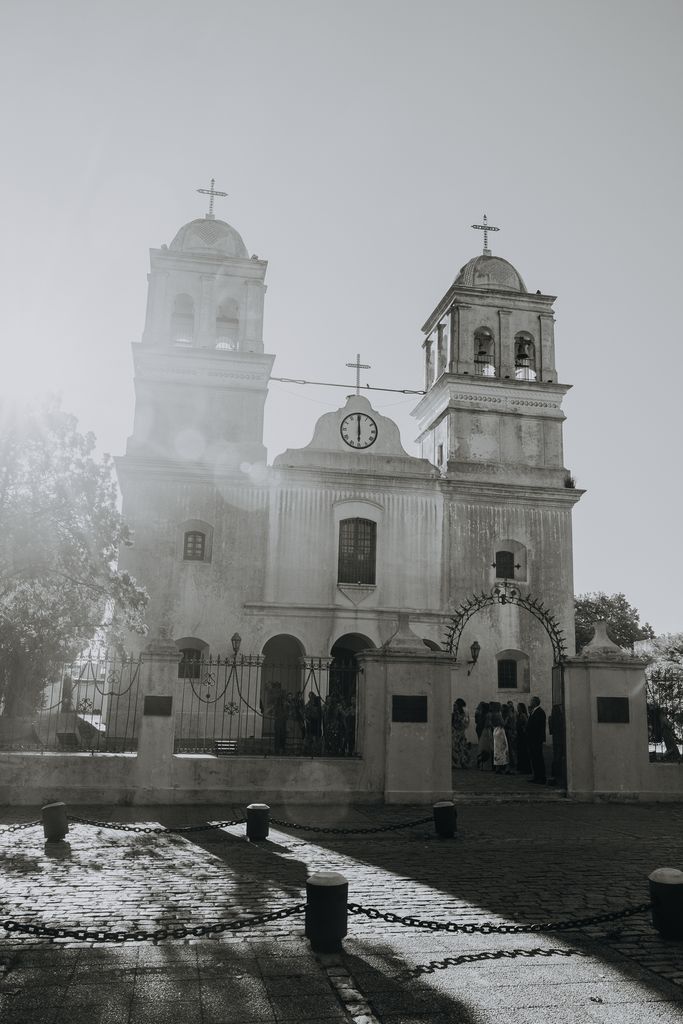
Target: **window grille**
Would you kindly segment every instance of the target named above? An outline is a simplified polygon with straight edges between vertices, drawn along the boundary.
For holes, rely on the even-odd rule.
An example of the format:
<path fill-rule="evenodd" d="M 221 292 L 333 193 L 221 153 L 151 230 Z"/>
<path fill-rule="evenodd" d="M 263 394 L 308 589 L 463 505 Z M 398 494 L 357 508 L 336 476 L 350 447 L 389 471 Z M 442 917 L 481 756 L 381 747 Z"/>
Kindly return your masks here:
<path fill-rule="evenodd" d="M 513 552 L 505 551 L 497 551 L 495 557 L 496 578 L 514 579 L 516 566 Z"/>
<path fill-rule="evenodd" d="M 187 679 L 200 679 L 200 674 L 202 653 L 200 649 L 194 648 L 184 648 L 180 650 L 181 658 L 178 665 L 178 678 Z"/>
<path fill-rule="evenodd" d="M 204 560 L 205 556 L 205 543 L 206 539 L 205 534 L 199 531 L 187 531 L 184 536 L 184 549 L 183 560 Z"/>
<path fill-rule="evenodd" d="M 510 659 L 503 659 L 498 662 L 498 688 L 514 689 L 517 688 L 517 661 Z"/>
<path fill-rule="evenodd" d="M 339 529 L 339 549 L 338 582 L 344 583 L 374 585 L 376 578 L 376 523 L 367 519 L 355 518 L 341 521 Z"/>

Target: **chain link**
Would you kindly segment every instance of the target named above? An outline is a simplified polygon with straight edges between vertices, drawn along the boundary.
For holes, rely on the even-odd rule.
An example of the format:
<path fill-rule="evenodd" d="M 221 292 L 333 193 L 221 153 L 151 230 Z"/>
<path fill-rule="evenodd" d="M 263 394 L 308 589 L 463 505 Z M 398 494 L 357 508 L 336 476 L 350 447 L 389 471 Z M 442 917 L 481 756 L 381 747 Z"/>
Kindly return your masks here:
<path fill-rule="evenodd" d="M 455 966 L 482 961 L 503 959 L 507 958 L 545 956 L 543 957 L 560 956 L 588 956 L 585 951 L 574 949 L 562 949 L 554 947 L 544 948 L 536 947 L 529 949 L 516 948 L 509 950 L 496 950 L 487 952 L 463 954 L 438 960 L 431 961 L 427 964 L 417 966 L 398 973 L 392 976 L 396 981 L 409 980 Z"/>
<path fill-rule="evenodd" d="M 562 921 L 536 923 L 528 925 L 500 925 L 488 922 L 481 924 L 468 923 L 460 924 L 454 921 L 442 922 L 421 919 L 413 916 L 401 916 L 391 912 L 382 912 L 374 908 L 368 908 L 356 903 L 347 904 L 350 913 L 366 916 L 372 920 L 382 920 L 389 923 L 435 931 L 470 934 L 531 934 L 571 930 L 618 920 L 646 912 L 652 908 L 649 902 L 620 910 L 582 918 Z"/>
<path fill-rule="evenodd" d="M 229 931 L 236 931 L 273 921 L 277 921 L 306 912 L 306 903 L 299 903 L 279 910 L 243 918 L 192 927 L 183 925 L 159 928 L 153 931 L 137 930 L 129 932 L 125 930 L 109 931 L 96 929 L 59 927 L 19 922 L 10 919 L 0 922 L 0 926 L 10 933 L 17 933 L 50 938 L 71 938 L 81 941 L 108 942 L 145 941 L 151 940 L 156 942 L 168 938 L 177 939 L 219 934 Z"/>
<path fill-rule="evenodd" d="M 27 829 L 42 825 L 42 821 L 34 821 L 25 823 L 14 824 L 0 830 L 0 835 L 1 835 Z"/>
<path fill-rule="evenodd" d="M 313 826 L 295 823 L 275 818 L 270 819 L 270 824 L 307 832 L 327 834 L 350 835 L 361 835 L 394 831 L 426 824 L 433 822 L 433 816 L 411 821 L 373 827 L 364 827 L 354 828 Z"/>
<path fill-rule="evenodd" d="M 244 823 L 244 818 L 207 824 L 171 827 L 134 826 L 121 823 L 102 821 L 84 818 L 74 815 L 67 815 L 68 820 L 73 822 L 112 830 L 142 834 L 175 834 L 192 833 L 219 829 Z"/>

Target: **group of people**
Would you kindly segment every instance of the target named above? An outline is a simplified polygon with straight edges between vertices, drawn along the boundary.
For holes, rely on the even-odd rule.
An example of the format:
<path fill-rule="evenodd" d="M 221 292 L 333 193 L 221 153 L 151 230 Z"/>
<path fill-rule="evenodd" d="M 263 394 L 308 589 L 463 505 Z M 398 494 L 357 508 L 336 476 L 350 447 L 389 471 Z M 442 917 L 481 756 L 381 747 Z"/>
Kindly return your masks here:
<path fill-rule="evenodd" d="M 323 753 L 341 756 L 354 754 L 355 745 L 355 705 L 344 701 L 341 694 L 331 692 L 324 703 L 318 693 L 310 692 L 305 703 L 301 693 L 292 693 L 282 690 L 277 682 L 271 686 L 271 701 L 268 709 L 262 709 L 266 722 L 270 722 L 273 738 L 273 752 L 280 755 L 289 752 L 301 753 L 305 756 L 315 756 Z"/>
<path fill-rule="evenodd" d="M 500 774 L 532 774 L 531 783 L 546 784 L 546 773 L 543 748 L 546 738 L 546 715 L 539 698 L 535 696 L 530 701 L 528 710 L 525 703 L 479 702 L 474 714 L 474 723 L 477 739 L 475 766 L 480 770 L 491 770 Z M 474 753 L 467 735 L 470 721 L 465 700 L 459 697 L 453 704 L 451 727 L 452 731 L 452 763 L 455 768 L 467 769 L 473 767 Z"/>

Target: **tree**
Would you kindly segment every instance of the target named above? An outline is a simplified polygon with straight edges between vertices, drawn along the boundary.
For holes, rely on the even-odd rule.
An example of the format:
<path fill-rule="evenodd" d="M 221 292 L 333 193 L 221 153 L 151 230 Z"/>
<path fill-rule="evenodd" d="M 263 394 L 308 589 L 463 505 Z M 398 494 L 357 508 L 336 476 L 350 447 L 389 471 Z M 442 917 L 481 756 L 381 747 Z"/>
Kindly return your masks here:
<path fill-rule="evenodd" d="M 631 605 L 622 593 L 610 595 L 600 592 L 578 595 L 575 599 L 576 652 L 578 652 L 591 640 L 596 622 L 600 619 L 606 620 L 608 637 L 619 646 L 631 649 L 636 641 L 650 639 L 656 635 L 649 623 L 641 624 L 638 610 Z"/>
<path fill-rule="evenodd" d="M 145 633 L 143 617 L 148 595 L 129 574 L 118 570 L 116 562 L 120 546 L 132 543 L 130 532 L 116 508 L 117 493 L 111 458 L 94 459 L 94 435 L 78 433 L 76 419 L 52 404 L 37 411 L 7 412 L 0 415 L 0 699 L 4 715 L 28 714 L 39 706 L 44 685 L 59 663 L 76 656 L 97 639 L 120 645 L 125 630 Z"/>
<path fill-rule="evenodd" d="M 653 703 L 659 705 L 678 705 L 683 716 L 683 633 L 665 634 L 655 637 L 648 646 L 647 653 L 650 659 L 646 669 L 648 699 Z"/>

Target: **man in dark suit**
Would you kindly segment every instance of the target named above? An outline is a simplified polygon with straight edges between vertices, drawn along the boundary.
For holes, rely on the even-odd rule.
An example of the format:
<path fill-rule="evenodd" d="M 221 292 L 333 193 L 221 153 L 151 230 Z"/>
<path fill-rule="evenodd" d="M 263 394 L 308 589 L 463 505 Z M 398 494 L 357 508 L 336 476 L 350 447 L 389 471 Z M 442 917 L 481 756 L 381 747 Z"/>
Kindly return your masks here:
<path fill-rule="evenodd" d="M 546 737 L 546 715 L 539 698 L 535 696 L 530 700 L 530 710 L 527 731 L 527 738 L 533 774 L 532 782 L 538 784 L 546 784 L 546 774 L 543 747 Z"/>

